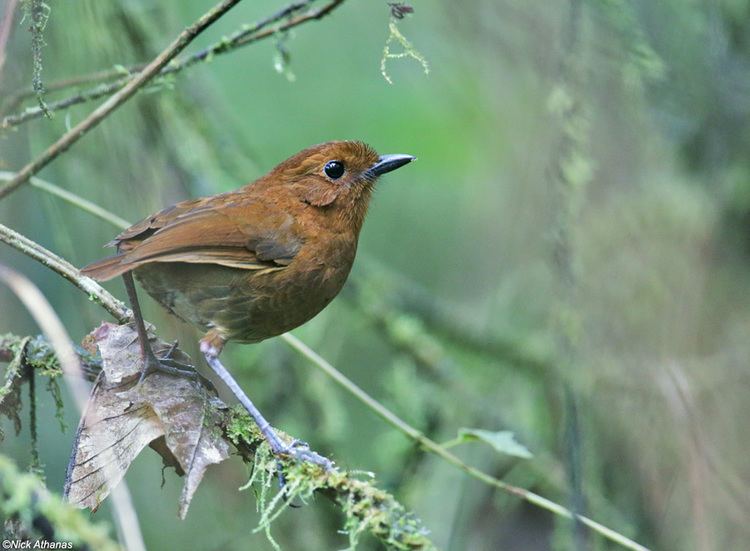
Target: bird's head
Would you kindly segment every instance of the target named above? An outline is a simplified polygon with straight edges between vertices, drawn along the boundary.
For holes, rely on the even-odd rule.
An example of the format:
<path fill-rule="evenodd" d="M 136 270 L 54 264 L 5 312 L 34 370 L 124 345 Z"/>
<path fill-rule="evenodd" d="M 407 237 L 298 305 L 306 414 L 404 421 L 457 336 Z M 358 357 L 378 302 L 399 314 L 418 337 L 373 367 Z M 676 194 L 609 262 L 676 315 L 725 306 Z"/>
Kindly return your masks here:
<path fill-rule="evenodd" d="M 332 141 L 307 148 L 278 165 L 266 178 L 272 186 L 283 185 L 300 200 L 316 208 L 328 210 L 337 218 L 355 223 L 357 229 L 361 227 L 374 184 L 380 176 L 411 162 L 415 157 L 405 154 L 379 155 L 368 145 L 358 141 Z"/>

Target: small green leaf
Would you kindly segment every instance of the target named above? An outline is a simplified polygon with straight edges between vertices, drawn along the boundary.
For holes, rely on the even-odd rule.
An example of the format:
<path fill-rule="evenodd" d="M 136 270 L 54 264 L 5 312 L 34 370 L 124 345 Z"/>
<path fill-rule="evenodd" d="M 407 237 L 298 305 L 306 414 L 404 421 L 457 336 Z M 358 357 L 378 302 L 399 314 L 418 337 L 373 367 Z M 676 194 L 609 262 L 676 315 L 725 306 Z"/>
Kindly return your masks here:
<path fill-rule="evenodd" d="M 117 72 L 124 76 L 129 76 L 132 74 L 131 73 L 128 69 L 128 68 L 121 64 L 115 64 L 113 67 Z"/>
<path fill-rule="evenodd" d="M 500 431 L 494 432 L 486 430 L 473 428 L 460 428 L 458 434 L 459 440 L 463 442 L 474 441 L 480 441 L 490 445 L 499 453 L 527 459 L 533 457 L 532 453 L 515 439 L 515 435 L 510 431 Z"/>

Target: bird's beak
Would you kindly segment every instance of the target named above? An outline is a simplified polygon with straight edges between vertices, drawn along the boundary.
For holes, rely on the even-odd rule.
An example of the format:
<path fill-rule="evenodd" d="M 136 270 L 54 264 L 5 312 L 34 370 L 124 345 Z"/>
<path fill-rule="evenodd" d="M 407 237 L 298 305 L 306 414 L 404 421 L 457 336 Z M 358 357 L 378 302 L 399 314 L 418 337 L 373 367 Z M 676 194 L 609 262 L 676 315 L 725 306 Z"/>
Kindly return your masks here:
<path fill-rule="evenodd" d="M 377 177 L 397 169 L 407 164 L 416 159 L 414 156 L 403 154 L 392 154 L 380 156 L 379 160 L 367 171 L 375 177 Z"/>

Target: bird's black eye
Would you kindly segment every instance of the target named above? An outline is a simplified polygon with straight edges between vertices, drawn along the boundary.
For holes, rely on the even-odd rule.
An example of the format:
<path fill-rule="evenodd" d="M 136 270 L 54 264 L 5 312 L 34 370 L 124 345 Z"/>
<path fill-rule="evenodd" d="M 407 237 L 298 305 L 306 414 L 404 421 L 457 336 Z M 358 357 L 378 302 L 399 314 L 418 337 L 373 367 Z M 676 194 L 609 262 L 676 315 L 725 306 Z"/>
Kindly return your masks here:
<path fill-rule="evenodd" d="M 324 171 L 327 176 L 332 179 L 338 179 L 344 174 L 345 170 L 343 163 L 340 161 L 334 160 L 326 163 Z"/>

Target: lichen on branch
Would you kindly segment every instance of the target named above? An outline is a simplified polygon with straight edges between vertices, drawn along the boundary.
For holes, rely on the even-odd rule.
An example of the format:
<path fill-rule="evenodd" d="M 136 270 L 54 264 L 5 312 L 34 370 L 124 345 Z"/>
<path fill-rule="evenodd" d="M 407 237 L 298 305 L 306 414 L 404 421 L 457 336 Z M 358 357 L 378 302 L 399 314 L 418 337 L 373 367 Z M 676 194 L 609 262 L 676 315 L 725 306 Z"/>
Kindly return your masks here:
<path fill-rule="evenodd" d="M 391 18 L 388 25 L 389 31 L 389 35 L 384 46 L 382 57 L 381 56 L 380 70 L 383 77 L 389 84 L 393 84 L 393 80 L 387 71 L 387 60 L 394 59 L 411 58 L 420 63 L 425 75 L 429 74 L 430 68 L 427 60 L 399 30 L 397 21 L 403 18 L 403 15 L 400 16 L 394 15 L 400 11 L 395 11 L 392 3 Z M 395 44 L 400 45 L 403 50 L 394 52 L 390 48 Z M 413 8 L 412 10 L 407 13 L 413 13 Z M 401 7 L 401 4 L 396 5 Z"/>
<path fill-rule="evenodd" d="M 23 4 L 24 10 L 24 20 L 29 19 L 29 31 L 31 35 L 32 69 L 32 90 L 36 97 L 40 111 L 44 116 L 48 117 L 52 116 L 44 99 L 45 89 L 42 77 L 43 64 L 42 63 L 42 48 L 46 45 L 43 34 L 48 22 L 51 9 L 49 5 L 42 0 L 25 0 Z"/>

